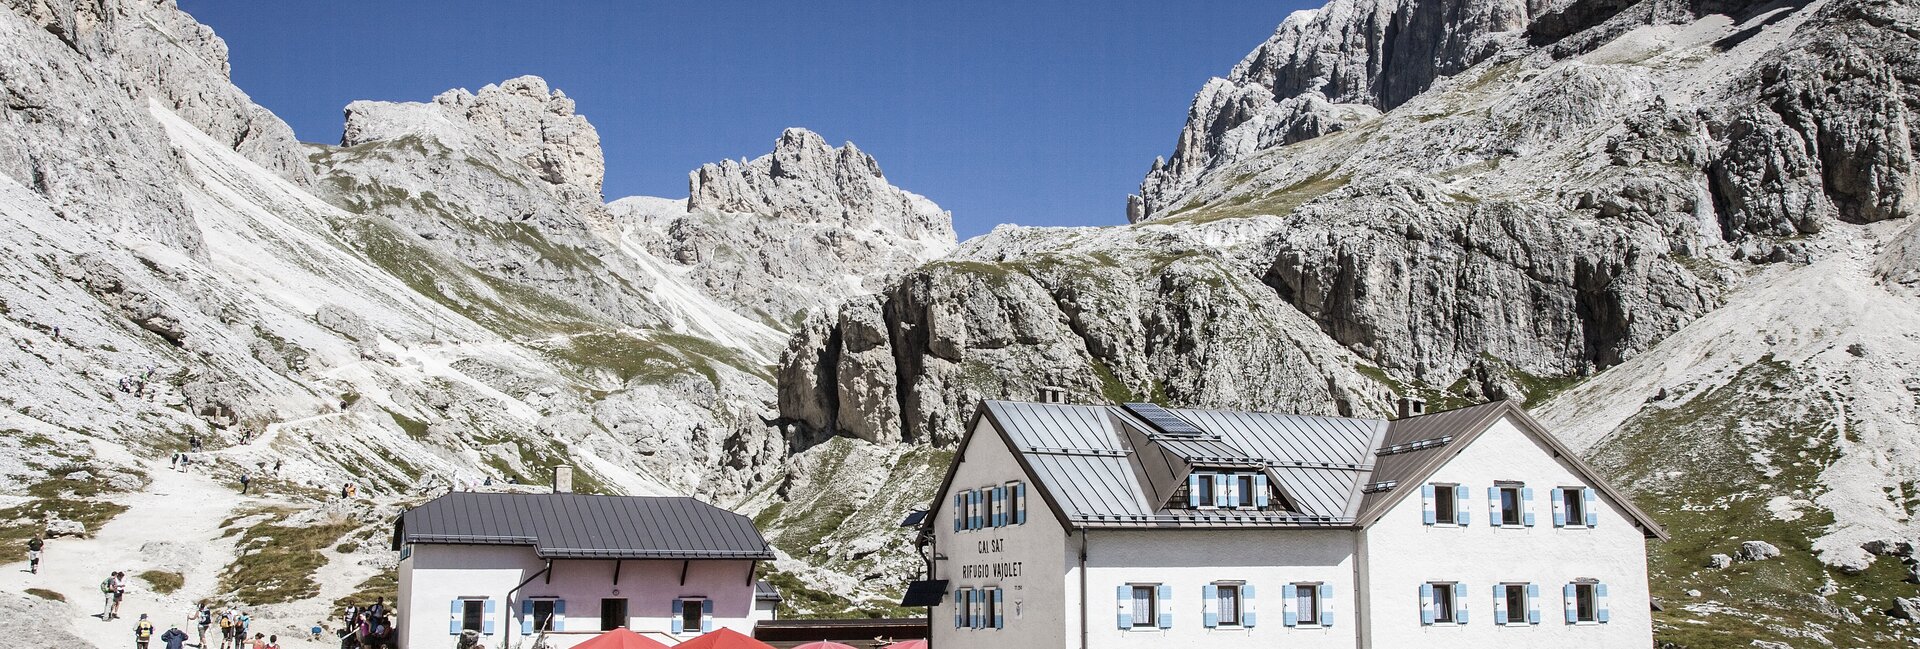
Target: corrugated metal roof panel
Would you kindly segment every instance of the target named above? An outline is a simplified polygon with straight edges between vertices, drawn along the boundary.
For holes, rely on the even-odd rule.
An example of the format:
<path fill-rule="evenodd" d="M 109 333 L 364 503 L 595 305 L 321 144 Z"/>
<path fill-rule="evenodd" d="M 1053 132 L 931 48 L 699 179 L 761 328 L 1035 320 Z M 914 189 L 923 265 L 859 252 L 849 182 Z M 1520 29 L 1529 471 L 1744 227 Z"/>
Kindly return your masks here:
<path fill-rule="evenodd" d="M 1386 434 L 1380 445 L 1381 449 L 1428 440 L 1463 437 L 1477 427 L 1486 424 L 1485 420 L 1505 406 L 1501 401 L 1402 419 L 1389 422 Z M 1368 481 L 1374 483 L 1403 481 L 1438 454 L 1447 452 L 1452 444 L 1436 444 L 1422 449 L 1376 456 L 1374 460 L 1375 467 Z M 1392 497 L 1396 491 L 1409 487 L 1402 483 L 1393 489 L 1364 494 L 1361 507 L 1369 510 L 1377 504 Z"/>
<path fill-rule="evenodd" d="M 691 498 L 602 496 L 579 494 L 532 494 L 459 492 L 447 494 L 403 513 L 400 520 L 402 543 L 454 543 L 534 545 L 537 556 L 555 558 L 774 558 L 770 548 L 748 518 Z"/>

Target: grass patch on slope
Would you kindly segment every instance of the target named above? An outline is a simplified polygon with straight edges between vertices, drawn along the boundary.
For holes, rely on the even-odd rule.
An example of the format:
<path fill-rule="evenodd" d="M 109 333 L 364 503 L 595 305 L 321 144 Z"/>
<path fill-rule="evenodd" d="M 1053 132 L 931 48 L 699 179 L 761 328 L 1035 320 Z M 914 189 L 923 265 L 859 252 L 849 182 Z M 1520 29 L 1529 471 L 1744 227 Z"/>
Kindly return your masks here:
<path fill-rule="evenodd" d="M 736 350 L 699 338 L 676 333 L 655 331 L 642 334 L 624 332 L 583 334 L 571 337 L 568 342 L 548 351 L 561 359 L 588 368 L 606 368 L 623 382 L 662 383 L 681 375 L 700 374 L 717 386 L 720 381 L 718 367 L 725 365 L 768 381 L 772 380 L 771 370 L 747 360 Z"/>
<path fill-rule="evenodd" d="M 184 585 L 184 576 L 177 572 L 157 570 L 148 570 L 135 575 L 147 583 L 152 591 L 163 595 L 173 593 Z"/>
<path fill-rule="evenodd" d="M 24 593 L 46 600 L 60 602 L 66 602 L 67 600 L 63 594 L 47 589 L 34 587 L 25 589 Z"/>
<path fill-rule="evenodd" d="M 24 561 L 26 554 L 25 542 L 30 538 L 45 531 L 43 521 L 54 519 L 75 521 L 82 525 L 88 535 L 95 533 L 108 521 L 128 509 L 125 505 L 98 499 L 104 496 L 122 492 L 103 479 L 71 480 L 63 477 L 77 471 L 88 471 L 86 466 L 70 465 L 51 470 L 52 476 L 28 487 L 25 492 L 34 499 L 12 507 L 0 508 L 0 562 Z"/>
<path fill-rule="evenodd" d="M 1666 528 L 1673 540 L 1649 542 L 1649 579 L 1652 593 L 1666 609 L 1654 614 L 1656 640 L 1664 646 L 1691 649 L 1750 647 L 1760 640 L 1797 648 L 1899 645 L 1895 622 L 1882 612 L 1895 596 L 1914 597 L 1917 588 L 1902 582 L 1906 572 L 1896 559 L 1882 558 L 1860 575 L 1825 566 L 1811 547 L 1833 522 L 1833 514 L 1812 504 L 1823 492 L 1819 474 L 1839 457 L 1838 425 L 1851 425 L 1828 392 L 1785 362 L 1767 358 L 1742 370 L 1725 385 L 1671 406 L 1652 405 L 1625 423 L 1617 433 L 1590 451 L 1594 464 Z M 1782 549 L 1782 557 L 1759 562 L 1738 562 L 1723 571 L 1705 567 L 1712 553 L 1732 554 L 1744 540 L 1764 540 Z M 1806 503 L 1786 521 L 1769 510 L 1768 502 L 1778 497 Z"/>
<path fill-rule="evenodd" d="M 336 599 L 332 604 L 332 615 L 337 618 L 343 615 L 347 606 L 358 606 L 364 608 L 370 606 L 382 597 L 390 605 L 397 603 L 397 570 L 388 569 L 374 575 L 361 582 L 353 592 Z"/>
<path fill-rule="evenodd" d="M 1163 217 L 1144 222 L 1150 224 L 1203 224 L 1228 219 L 1267 215 L 1274 216 L 1286 216 L 1305 203 L 1345 186 L 1352 180 L 1349 176 L 1333 176 L 1333 170 L 1329 169 L 1305 178 L 1273 191 L 1261 192 L 1251 190 L 1229 196 L 1212 203 L 1189 203 Z"/>
<path fill-rule="evenodd" d="M 221 574 L 218 591 L 232 595 L 239 602 L 249 606 L 290 602 L 317 596 L 320 590 L 314 575 L 328 563 L 323 551 L 332 546 L 342 537 L 356 528 L 357 524 L 348 521 L 301 525 L 282 525 L 291 511 L 277 510 L 266 519 L 238 531 L 239 537 L 236 543 L 237 559 Z"/>

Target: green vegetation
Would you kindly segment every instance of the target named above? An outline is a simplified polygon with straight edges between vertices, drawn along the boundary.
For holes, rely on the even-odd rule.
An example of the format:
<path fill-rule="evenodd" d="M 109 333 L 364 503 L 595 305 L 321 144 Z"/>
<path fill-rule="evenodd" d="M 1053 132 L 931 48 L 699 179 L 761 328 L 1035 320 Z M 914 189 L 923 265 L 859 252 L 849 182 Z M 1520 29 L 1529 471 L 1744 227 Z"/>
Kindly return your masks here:
<path fill-rule="evenodd" d="M 1273 216 L 1286 216 L 1305 203 L 1345 186 L 1352 180 L 1349 176 L 1333 176 L 1333 170 L 1329 169 L 1300 180 L 1279 189 L 1263 193 L 1249 189 L 1213 203 L 1189 203 L 1149 223 L 1168 224 L 1204 224 L 1226 219 L 1268 215 Z"/>
<path fill-rule="evenodd" d="M 377 599 L 382 598 L 389 603 L 397 602 L 397 570 L 385 570 L 362 581 L 356 588 L 354 592 L 336 599 L 332 609 L 335 616 L 343 615 L 346 607 L 350 605 L 365 607 L 374 603 Z"/>
<path fill-rule="evenodd" d="M 1914 597 L 1917 588 L 1904 582 L 1905 570 L 1897 560 L 1883 558 L 1858 575 L 1823 565 L 1811 544 L 1834 522 L 1832 514 L 1814 504 L 1824 490 L 1818 476 L 1839 457 L 1837 427 L 1855 425 L 1827 395 L 1786 362 L 1767 358 L 1744 369 L 1724 385 L 1673 406 L 1646 408 L 1590 453 L 1596 467 L 1621 486 L 1671 534 L 1671 541 L 1649 543 L 1649 577 L 1653 595 L 1666 605 L 1654 615 L 1657 640 L 1667 646 L 1701 649 L 1749 647 L 1758 639 L 1798 648 L 1837 646 L 1894 646 L 1899 626 L 1880 611 L 1891 606 L 1893 596 Z M 1723 571 L 1704 567 L 1712 553 L 1731 554 L 1743 540 L 1763 540 L 1781 548 L 1783 555 L 1772 560 L 1736 563 Z M 1799 504 L 1797 516 L 1777 517 L 1767 504 L 1779 498 Z M 1785 629 L 1822 633 L 1828 642 L 1782 633 Z M 1823 599 L 1815 595 L 1830 583 L 1836 592 Z"/>
<path fill-rule="evenodd" d="M 400 428 L 407 433 L 409 437 L 415 440 L 425 440 L 428 434 L 429 426 L 427 422 L 416 420 L 398 412 L 388 411 L 389 415 Z"/>
<path fill-rule="evenodd" d="M 356 528 L 357 523 L 346 521 L 299 525 L 281 525 L 292 512 L 288 510 L 267 510 L 265 519 L 246 528 L 238 528 L 237 559 L 221 574 L 219 590 L 247 605 L 285 603 L 316 596 L 320 590 L 314 576 L 328 561 L 322 551 Z M 238 519 L 230 519 L 223 527 L 235 524 Z"/>
<path fill-rule="evenodd" d="M 699 338 L 671 332 L 650 331 L 641 333 L 626 332 L 581 334 L 571 338 L 565 345 L 548 351 L 561 359 L 586 368 L 603 368 L 612 372 L 623 382 L 663 383 L 675 377 L 698 373 L 717 386 L 720 381 L 717 367 L 725 365 L 769 381 L 773 380 L 771 369 L 755 364 L 733 349 Z"/>
<path fill-rule="evenodd" d="M 924 616 L 925 610 L 904 608 L 897 605 L 898 600 L 871 599 L 864 601 L 856 601 L 837 594 L 809 587 L 799 579 L 787 573 L 769 569 L 762 577 L 778 589 L 782 597 L 779 614 L 782 618 L 799 619 L 894 618 Z"/>
<path fill-rule="evenodd" d="M 25 589 L 24 593 L 43 599 L 52 601 L 63 602 L 67 601 L 66 597 L 60 593 L 47 589 L 34 587 Z"/>
<path fill-rule="evenodd" d="M 1096 358 L 1092 366 L 1100 383 L 1102 396 L 1112 403 L 1123 403 L 1137 400 L 1135 395 L 1115 374 L 1109 365 Z"/>
<path fill-rule="evenodd" d="M 87 466 L 67 465 L 50 470 L 52 476 L 27 488 L 26 493 L 34 499 L 13 507 L 0 508 L 0 561 L 10 562 L 24 560 L 26 552 L 25 542 L 35 535 L 44 532 L 43 521 L 50 519 L 70 520 L 80 523 L 89 534 L 96 532 L 107 522 L 127 509 L 126 505 L 100 500 L 96 498 L 120 492 L 103 479 L 71 480 L 63 477 L 77 471 L 88 471 Z"/>
<path fill-rule="evenodd" d="M 154 570 L 148 570 L 137 574 L 139 578 L 147 583 L 153 592 L 164 595 L 177 591 L 184 583 L 184 576 L 177 572 Z"/>

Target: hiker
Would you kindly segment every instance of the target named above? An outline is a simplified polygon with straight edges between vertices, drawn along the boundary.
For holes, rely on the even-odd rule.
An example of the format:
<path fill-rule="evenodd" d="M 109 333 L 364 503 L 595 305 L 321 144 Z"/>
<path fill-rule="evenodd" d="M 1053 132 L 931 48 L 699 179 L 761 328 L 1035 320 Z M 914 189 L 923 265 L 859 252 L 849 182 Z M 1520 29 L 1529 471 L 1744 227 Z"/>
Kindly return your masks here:
<path fill-rule="evenodd" d="M 376 598 L 376 603 L 368 609 L 368 613 L 374 618 L 381 618 L 386 616 L 386 608 L 383 596 Z"/>
<path fill-rule="evenodd" d="M 202 452 L 202 443 L 197 434 L 191 434 L 189 440 L 190 452 L 197 453 Z"/>
<path fill-rule="evenodd" d="M 238 614 L 235 626 L 236 632 L 236 648 L 240 646 L 246 639 L 246 635 L 253 619 L 243 611 Z"/>
<path fill-rule="evenodd" d="M 124 572 L 115 572 L 112 579 L 110 581 L 112 585 L 111 602 L 110 612 L 113 618 L 119 618 L 119 609 L 126 593 L 127 585 L 127 579 Z"/>
<path fill-rule="evenodd" d="M 136 624 L 134 635 L 137 649 L 148 649 L 149 643 L 154 633 L 154 627 L 147 614 L 143 613 Z"/>
<path fill-rule="evenodd" d="M 265 649 L 266 644 L 264 635 L 256 632 L 250 645 L 250 649 Z"/>
<path fill-rule="evenodd" d="M 243 496 L 249 492 L 251 480 L 249 473 L 243 471 L 239 479 L 239 481 L 242 486 L 242 492 Z"/>
<path fill-rule="evenodd" d="M 198 646 L 204 649 L 206 642 L 207 631 L 212 624 L 213 613 L 209 603 L 203 600 L 196 615 L 196 623 L 198 627 Z"/>
<path fill-rule="evenodd" d="M 283 464 L 283 459 L 276 459 L 272 470 L 275 475 L 279 475 L 281 472 Z"/>
<path fill-rule="evenodd" d="M 164 649 L 183 649 L 186 641 L 188 637 L 186 633 L 177 628 L 177 625 L 171 625 L 169 630 L 160 636 Z"/>
<path fill-rule="evenodd" d="M 36 533 L 27 543 L 29 564 L 31 573 L 36 574 L 39 563 L 40 565 L 42 551 L 44 546 L 44 541 L 40 538 L 40 534 Z"/>
<path fill-rule="evenodd" d="M 235 642 L 235 621 L 232 609 L 225 609 L 220 613 L 218 622 L 221 634 L 221 641 L 220 646 L 223 648 Z"/>

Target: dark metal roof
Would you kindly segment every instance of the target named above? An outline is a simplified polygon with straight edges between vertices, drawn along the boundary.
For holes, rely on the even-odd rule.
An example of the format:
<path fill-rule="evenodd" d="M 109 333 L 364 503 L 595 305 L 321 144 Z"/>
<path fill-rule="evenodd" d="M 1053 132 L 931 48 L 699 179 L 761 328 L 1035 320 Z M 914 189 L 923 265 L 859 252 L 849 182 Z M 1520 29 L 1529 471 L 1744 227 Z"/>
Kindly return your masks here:
<path fill-rule="evenodd" d="M 1375 455 L 1371 483 L 1390 483 L 1414 485 L 1417 478 L 1414 474 L 1435 458 L 1458 447 L 1452 440 L 1460 439 L 1487 426 L 1505 410 L 1504 401 L 1483 404 L 1396 420 L 1389 423 L 1386 436 L 1379 448 L 1386 450 L 1431 440 L 1437 441 L 1410 450 Z M 1365 494 L 1361 506 L 1362 511 L 1371 511 L 1398 496 L 1398 487 Z"/>
<path fill-rule="evenodd" d="M 755 594 L 755 599 L 759 601 L 782 601 L 782 597 L 775 586 L 766 580 L 756 580 L 754 584 Z"/>
<path fill-rule="evenodd" d="M 748 518 L 689 497 L 635 497 L 559 493 L 537 494 L 459 492 L 447 494 L 403 513 L 396 524 L 394 538 L 395 550 L 406 544 L 532 545 L 541 558 L 704 558 L 773 559 L 772 550 Z"/>

